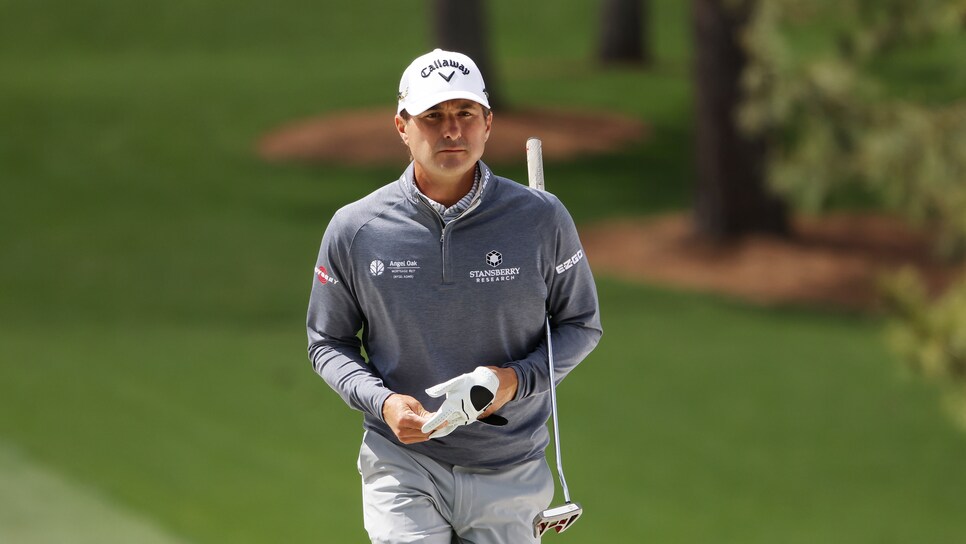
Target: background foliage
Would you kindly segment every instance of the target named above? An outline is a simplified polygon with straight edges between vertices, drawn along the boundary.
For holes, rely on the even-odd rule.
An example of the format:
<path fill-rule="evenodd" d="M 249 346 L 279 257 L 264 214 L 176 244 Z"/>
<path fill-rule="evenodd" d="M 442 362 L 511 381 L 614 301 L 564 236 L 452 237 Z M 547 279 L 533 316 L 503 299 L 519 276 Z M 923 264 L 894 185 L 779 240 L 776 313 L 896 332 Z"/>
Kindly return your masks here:
<path fill-rule="evenodd" d="M 770 176 L 773 186 L 800 206 L 813 211 L 826 208 L 830 201 L 845 188 L 856 185 L 878 203 L 900 211 L 915 222 L 936 224 L 940 233 L 939 248 L 948 258 L 961 255 L 966 241 L 966 148 L 960 143 L 966 134 L 966 102 L 961 91 L 963 82 L 956 58 L 963 54 L 961 35 L 965 7 L 955 0 L 917 0 L 810 2 L 786 0 L 760 3 L 744 36 L 752 61 L 743 79 L 748 95 L 739 120 L 750 133 L 768 133 L 772 151 Z"/>
<path fill-rule="evenodd" d="M 748 132 L 767 135 L 771 144 L 770 175 L 771 185 L 802 208 L 813 211 L 827 209 L 837 196 L 857 189 L 876 205 L 901 212 L 913 223 L 936 232 L 936 254 L 946 259 L 961 259 L 966 249 L 966 136 L 966 96 L 959 62 L 966 6 L 958 0 L 915 0 L 811 2 L 787 0 L 760 3 L 744 36 L 752 61 L 743 78 L 748 95 L 739 120 Z M 961 294 L 966 288 L 966 277 L 932 308 L 920 281 L 908 270 L 904 275 L 883 282 L 894 311 L 892 343 L 913 368 L 959 392 L 966 384 L 966 375 L 961 371 L 959 330 L 966 330 L 966 315 Z M 959 402 L 953 410 L 961 415 Z M 828 21 L 824 28 L 816 21 Z"/>

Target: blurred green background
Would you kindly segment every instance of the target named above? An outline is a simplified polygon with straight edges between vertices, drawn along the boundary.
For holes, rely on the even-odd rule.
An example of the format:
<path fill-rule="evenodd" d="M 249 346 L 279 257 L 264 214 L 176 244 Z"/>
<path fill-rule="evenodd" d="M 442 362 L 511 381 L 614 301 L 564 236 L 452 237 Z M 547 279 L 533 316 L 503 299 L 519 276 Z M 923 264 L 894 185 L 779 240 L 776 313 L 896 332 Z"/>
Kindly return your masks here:
<path fill-rule="evenodd" d="M 180 0 L 157 3 L 4 0 L 0 10 L 0 542 L 234 542 L 364 542 L 356 461 L 362 421 L 312 371 L 305 354 L 304 314 L 319 240 L 332 211 L 397 177 L 400 169 L 263 163 L 252 152 L 257 137 L 282 123 L 339 109 L 391 105 L 402 68 L 431 47 L 428 3 Z M 904 377 L 884 346 L 877 318 L 783 308 L 761 309 L 724 299 L 598 278 L 605 332 L 601 345 L 560 390 L 568 484 L 588 515 L 561 538 L 569 542 L 859 543 L 966 542 L 966 439 L 942 415 L 932 391 Z M 610 109 L 642 119 L 651 126 L 651 139 L 609 156 L 546 164 L 548 180 L 580 224 L 611 216 L 638 216 L 688 208 L 690 200 L 692 125 L 687 2 L 652 1 L 652 69 L 600 68 L 592 61 L 597 3 L 494 0 L 489 4 L 494 58 L 512 105 Z M 913 61 L 882 69 L 901 86 Z M 496 166 L 503 175 L 523 180 L 523 162 Z"/>

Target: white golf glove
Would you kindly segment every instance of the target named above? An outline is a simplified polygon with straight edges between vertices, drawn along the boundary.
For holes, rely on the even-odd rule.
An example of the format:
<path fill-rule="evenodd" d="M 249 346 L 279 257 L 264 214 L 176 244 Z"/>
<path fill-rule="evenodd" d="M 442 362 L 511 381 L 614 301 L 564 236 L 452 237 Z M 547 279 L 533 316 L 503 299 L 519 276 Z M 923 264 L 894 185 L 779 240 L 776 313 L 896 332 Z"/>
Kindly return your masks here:
<path fill-rule="evenodd" d="M 476 421 L 480 414 L 492 404 L 499 387 L 499 379 L 493 371 L 484 367 L 478 367 L 472 372 L 458 376 L 450 380 L 427 389 L 427 394 L 435 399 L 446 394 L 446 399 L 438 411 L 420 428 L 424 434 L 446 423 L 428 437 L 431 439 L 446 436 L 462 425 L 468 425 Z M 506 424 L 506 419 L 492 415 L 485 419 L 487 423 L 498 425 Z"/>

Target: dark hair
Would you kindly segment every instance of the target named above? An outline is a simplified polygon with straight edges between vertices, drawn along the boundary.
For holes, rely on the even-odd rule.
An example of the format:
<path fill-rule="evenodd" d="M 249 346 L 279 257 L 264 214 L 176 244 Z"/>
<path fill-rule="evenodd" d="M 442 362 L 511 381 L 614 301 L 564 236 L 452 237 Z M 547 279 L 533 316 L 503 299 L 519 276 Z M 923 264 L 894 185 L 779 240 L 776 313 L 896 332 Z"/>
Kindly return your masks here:
<path fill-rule="evenodd" d="M 407 110 L 403 109 L 403 110 L 399 112 L 399 116 L 404 119 L 407 123 L 412 117 Z M 491 110 L 481 104 L 479 104 L 483 112 L 484 118 L 489 117 L 491 113 Z"/>

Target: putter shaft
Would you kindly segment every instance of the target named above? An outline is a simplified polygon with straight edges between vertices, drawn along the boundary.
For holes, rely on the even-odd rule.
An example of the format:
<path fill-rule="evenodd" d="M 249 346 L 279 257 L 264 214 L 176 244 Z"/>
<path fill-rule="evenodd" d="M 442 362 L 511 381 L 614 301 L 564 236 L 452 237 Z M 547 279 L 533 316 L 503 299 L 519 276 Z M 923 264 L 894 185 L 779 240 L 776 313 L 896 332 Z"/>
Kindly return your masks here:
<path fill-rule="evenodd" d="M 550 387 L 552 411 L 556 464 L 559 477 L 565 500 L 568 504 L 572 502 L 570 496 L 568 487 L 565 479 L 562 462 L 557 403 L 556 399 L 555 374 L 554 360 L 550 324 L 548 315 L 546 319 L 546 332 L 550 381 Z"/>

